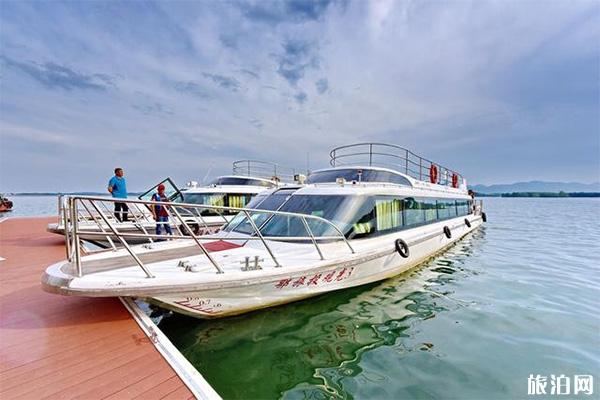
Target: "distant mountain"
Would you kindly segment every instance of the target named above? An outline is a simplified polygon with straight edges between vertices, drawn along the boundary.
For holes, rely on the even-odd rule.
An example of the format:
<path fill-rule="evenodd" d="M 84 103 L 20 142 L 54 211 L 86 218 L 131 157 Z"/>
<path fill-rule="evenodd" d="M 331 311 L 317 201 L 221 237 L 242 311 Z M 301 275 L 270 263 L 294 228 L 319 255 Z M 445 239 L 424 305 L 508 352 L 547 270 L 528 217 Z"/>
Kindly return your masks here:
<path fill-rule="evenodd" d="M 600 182 L 588 184 L 573 182 L 555 182 L 531 181 L 529 182 L 520 182 L 509 184 L 497 184 L 488 186 L 484 185 L 472 185 L 469 188 L 478 193 L 486 194 L 499 193 L 528 192 L 600 192 Z"/>

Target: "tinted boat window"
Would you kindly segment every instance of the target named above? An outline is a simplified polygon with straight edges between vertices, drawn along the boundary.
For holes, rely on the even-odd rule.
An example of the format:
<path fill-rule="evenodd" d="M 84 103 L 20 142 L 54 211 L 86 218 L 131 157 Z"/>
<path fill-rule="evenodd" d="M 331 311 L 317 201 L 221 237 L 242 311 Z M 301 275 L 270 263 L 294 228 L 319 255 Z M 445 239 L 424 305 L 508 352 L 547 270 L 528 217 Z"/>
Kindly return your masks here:
<path fill-rule="evenodd" d="M 428 222 L 432 222 L 438 219 L 437 214 L 436 200 L 432 199 L 424 198 L 421 203 L 424 210 L 425 217 L 425 221 Z"/>
<path fill-rule="evenodd" d="M 438 213 L 438 218 L 443 219 L 452 218 L 457 216 L 456 211 L 456 205 L 454 200 L 444 199 L 438 199 L 437 205 Z"/>
<path fill-rule="evenodd" d="M 238 177 L 219 177 L 210 182 L 209 185 L 218 185 L 216 186 L 225 185 L 246 185 L 253 186 L 270 187 L 274 187 L 275 185 L 274 183 L 257 179 Z"/>
<path fill-rule="evenodd" d="M 215 206 L 222 206 L 242 208 L 252 199 L 253 195 L 244 193 L 188 193 L 184 192 L 184 203 L 201 204 Z M 199 210 L 201 216 L 233 215 L 238 214 L 234 210 L 186 209 L 186 213 L 191 212 L 197 215 Z"/>
<path fill-rule="evenodd" d="M 407 226 L 420 224 L 424 222 L 424 213 L 420 202 L 414 198 L 405 198 L 404 201 L 404 214 L 405 224 Z"/>
<path fill-rule="evenodd" d="M 376 220 L 376 228 L 378 232 L 399 230 L 403 225 L 403 203 L 402 199 L 396 198 L 378 198 L 375 200 Z"/>
<path fill-rule="evenodd" d="M 456 203 L 456 205 L 459 217 L 460 216 L 467 215 L 469 212 L 469 206 L 467 201 L 465 200 L 457 200 Z"/>
<path fill-rule="evenodd" d="M 469 214 L 469 208 L 467 200 L 424 198 L 404 198 L 388 196 L 307 195 L 291 195 L 294 189 L 287 193 L 283 190 L 266 197 L 256 208 L 274 210 L 282 204 L 280 211 L 319 216 L 334 223 L 347 238 L 354 239 L 382 235 L 446 219 Z M 253 219 L 261 229 L 263 235 L 269 237 L 301 237 L 307 240 L 308 233 L 300 216 L 282 216 L 253 215 Z M 312 233 L 316 236 L 337 236 L 336 230 L 326 223 L 308 218 L 307 222 Z M 253 230 L 247 220 L 243 222 L 244 217 L 238 215 L 234 221 L 239 220 L 238 225 L 228 229 L 251 234 Z"/>

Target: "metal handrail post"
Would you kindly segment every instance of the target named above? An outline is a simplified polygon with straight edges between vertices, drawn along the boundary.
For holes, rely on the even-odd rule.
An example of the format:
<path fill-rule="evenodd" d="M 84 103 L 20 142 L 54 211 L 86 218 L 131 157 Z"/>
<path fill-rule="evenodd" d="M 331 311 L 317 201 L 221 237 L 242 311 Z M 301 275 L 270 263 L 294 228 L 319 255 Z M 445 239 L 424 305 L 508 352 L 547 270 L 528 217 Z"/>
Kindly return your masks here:
<path fill-rule="evenodd" d="M 217 270 L 219 274 L 224 272 L 218 264 L 212 257 L 206 249 L 201 243 L 196 236 L 190 229 L 186 222 L 183 219 L 174 206 L 173 209 L 173 213 L 178 217 L 179 221 L 191 235 L 193 239 L 200 248 L 205 255 L 210 261 Z"/>
<path fill-rule="evenodd" d="M 229 222 L 226 217 L 225 217 L 223 213 L 219 212 L 219 210 L 216 210 L 220 217 L 222 217 L 225 222 L 225 225 Z M 221 211 L 223 211 L 222 209 Z"/>
<path fill-rule="evenodd" d="M 65 239 L 67 258 L 70 263 L 72 261 L 71 242 L 69 222 L 68 213 L 70 213 L 70 208 L 67 210 L 64 203 L 69 201 L 69 199 L 62 199 L 63 202 L 62 207 L 62 213 L 63 223 L 65 235 Z"/>
<path fill-rule="evenodd" d="M 77 210 L 77 216 L 78 220 L 82 221 L 83 223 L 85 220 L 83 213 L 79 210 Z"/>
<path fill-rule="evenodd" d="M 150 223 L 154 221 L 152 221 L 150 220 L 148 214 L 146 213 L 136 204 L 136 207 L 142 216 L 145 221 Z"/>
<path fill-rule="evenodd" d="M 91 217 L 96 223 L 103 233 L 107 233 L 103 226 L 101 222 L 98 222 L 96 218 L 85 204 L 85 201 L 82 200 L 81 203 L 82 205 L 90 215 Z M 114 251 L 118 251 L 114 243 L 108 234 L 105 236 Z"/>
<path fill-rule="evenodd" d="M 136 204 L 135 207 L 139 211 L 141 216 L 140 220 L 142 219 L 147 222 L 153 222 L 148 219 L 148 214 L 143 211 L 139 206 L 139 205 Z"/>
<path fill-rule="evenodd" d="M 202 223 L 207 231 L 211 230 L 210 229 L 207 222 L 204 219 L 201 214 L 201 212 L 200 210 L 197 214 L 197 216 L 195 212 L 186 210 L 196 222 L 198 222 Z M 185 207 L 181 207 L 184 208 L 185 210 Z M 191 230 L 190 233 L 192 233 Z M 198 220 L 199 217 L 199 221 Z"/>
<path fill-rule="evenodd" d="M 201 214 L 201 211 L 198 216 L 200 217 L 200 220 L 204 226 L 207 231 L 210 230 L 210 229 L 207 222 L 204 219 Z"/>
<path fill-rule="evenodd" d="M 275 264 L 276 267 L 281 267 L 281 266 L 263 237 L 255 223 L 250 216 L 247 210 L 243 210 L 244 213 L 249 222 L 252 226 L 255 231 L 273 260 Z"/>
<path fill-rule="evenodd" d="M 78 224 L 77 213 L 76 206 L 77 208 L 76 197 L 71 200 L 71 213 L 73 228 L 73 237 L 74 255 L 74 259 L 76 266 L 77 276 L 79 277 L 83 276 L 82 268 L 81 263 L 81 252 L 78 234 Z"/>
<path fill-rule="evenodd" d="M 369 166 L 372 166 L 372 151 L 373 145 L 371 142 L 369 150 Z"/>
<path fill-rule="evenodd" d="M 337 231 L 340 236 L 344 241 L 350 250 L 352 254 L 355 254 L 355 251 L 348 241 L 344 234 L 337 228 L 338 227 L 331 223 L 329 224 Z"/>
<path fill-rule="evenodd" d="M 174 224 L 175 228 L 179 234 L 181 236 L 185 236 L 180 228 L 179 224 L 175 223 Z M 169 208 L 166 208 L 167 213 L 169 214 L 169 219 L 171 215 L 171 211 L 170 213 Z"/>
<path fill-rule="evenodd" d="M 114 211 L 110 211 L 106 205 L 102 200 L 101 203 L 101 204 L 106 211 L 111 217 L 110 218 L 112 219 L 114 215 Z M 118 223 L 118 219 L 117 221 L 115 217 L 115 219 Z"/>
<path fill-rule="evenodd" d="M 409 170 L 408 166 L 409 162 L 409 154 L 408 150 L 406 150 L 405 161 L 405 172 L 408 176 L 408 170 Z"/>
<path fill-rule="evenodd" d="M 154 275 L 145 267 L 143 263 L 139 258 L 132 250 L 127 242 L 121 236 L 118 232 L 108 220 L 100 211 L 96 205 L 94 201 L 90 201 L 90 203 L 94 208 L 100 215 L 100 216 L 108 226 L 113 233 L 119 240 L 123 245 L 124 247 L 134 259 L 139 266 L 144 271 L 148 278 L 154 278 Z"/>
<path fill-rule="evenodd" d="M 311 239 L 311 240 L 315 246 L 318 253 L 322 261 L 323 260 L 325 259 L 315 239 L 311 229 L 310 228 L 304 216 L 301 219 Z"/>
<path fill-rule="evenodd" d="M 141 228 L 145 235 L 149 235 L 148 234 L 145 228 L 142 223 L 139 222 L 135 212 L 132 212 L 133 217 L 136 224 L 138 224 L 140 228 Z M 140 211 L 139 206 L 138 208 L 137 204 L 133 203 L 138 211 Z M 154 243 L 153 242 L 152 238 L 148 238 L 150 243 Z"/>

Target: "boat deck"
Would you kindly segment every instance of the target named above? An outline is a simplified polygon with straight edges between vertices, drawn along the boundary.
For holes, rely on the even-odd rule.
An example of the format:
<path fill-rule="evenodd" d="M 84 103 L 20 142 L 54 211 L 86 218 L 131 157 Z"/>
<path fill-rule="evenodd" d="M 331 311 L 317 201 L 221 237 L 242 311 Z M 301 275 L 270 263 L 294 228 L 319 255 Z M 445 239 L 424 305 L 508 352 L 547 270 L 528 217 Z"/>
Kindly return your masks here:
<path fill-rule="evenodd" d="M 25 398 L 49 398 L 122 399 L 126 398 L 161 399 L 186 399 L 194 397 L 188 388 L 164 359 L 117 298 L 83 298 L 55 295 L 44 292 L 40 286 L 40 277 L 47 266 L 65 258 L 64 240 L 45 231 L 47 223 L 55 222 L 57 218 L 15 218 L 0 222 L 0 257 L 6 258 L 0 263 L 0 399 Z"/>

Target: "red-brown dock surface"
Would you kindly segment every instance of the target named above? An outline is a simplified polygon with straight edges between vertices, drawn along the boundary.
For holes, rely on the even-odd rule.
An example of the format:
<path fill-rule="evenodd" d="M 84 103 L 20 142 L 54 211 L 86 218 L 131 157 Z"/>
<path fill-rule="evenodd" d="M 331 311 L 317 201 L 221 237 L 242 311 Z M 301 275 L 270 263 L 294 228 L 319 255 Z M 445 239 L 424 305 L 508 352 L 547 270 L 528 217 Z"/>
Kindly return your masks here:
<path fill-rule="evenodd" d="M 0 399 L 80 398 L 85 399 L 188 399 L 194 396 L 145 335 L 117 298 L 83 298 L 60 296 L 42 291 L 40 281 L 42 273 L 47 266 L 66 257 L 63 238 L 45 232 L 46 225 L 57 218 L 16 218 L 0 222 L 0 256 L 6 259 L 0 263 Z"/>

